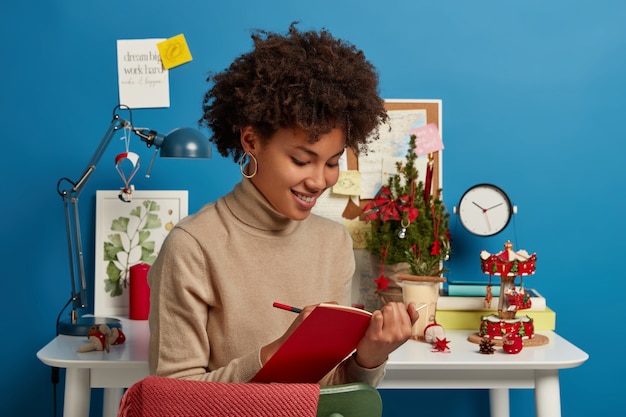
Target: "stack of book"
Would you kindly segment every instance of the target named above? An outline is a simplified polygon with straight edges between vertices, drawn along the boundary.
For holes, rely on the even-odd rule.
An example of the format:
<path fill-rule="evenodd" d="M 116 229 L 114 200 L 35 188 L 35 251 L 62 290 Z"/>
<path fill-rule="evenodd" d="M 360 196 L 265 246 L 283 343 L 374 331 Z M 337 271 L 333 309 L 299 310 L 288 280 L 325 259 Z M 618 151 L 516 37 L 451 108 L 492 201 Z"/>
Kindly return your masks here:
<path fill-rule="evenodd" d="M 485 306 L 485 297 L 487 293 L 487 284 L 474 282 L 451 282 L 442 290 L 437 302 L 436 321 L 446 329 L 474 329 L 478 330 L 482 316 L 497 314 L 500 290 L 499 280 L 494 280 L 491 291 L 493 297 L 489 306 Z M 545 298 L 536 289 L 524 289 L 531 296 L 531 308 L 517 311 L 517 316 L 528 316 L 533 319 L 535 330 L 555 330 L 556 324 L 556 313 L 547 306 Z"/>

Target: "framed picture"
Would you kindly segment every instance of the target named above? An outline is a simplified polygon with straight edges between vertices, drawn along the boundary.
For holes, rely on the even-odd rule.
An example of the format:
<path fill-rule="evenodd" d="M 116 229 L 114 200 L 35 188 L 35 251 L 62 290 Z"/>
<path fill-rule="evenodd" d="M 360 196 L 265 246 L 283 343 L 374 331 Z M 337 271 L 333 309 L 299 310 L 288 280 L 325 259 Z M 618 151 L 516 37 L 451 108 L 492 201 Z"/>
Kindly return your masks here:
<path fill-rule="evenodd" d="M 152 265 L 158 254 L 165 238 L 174 225 L 188 214 L 188 190 L 166 191 L 134 191 L 129 202 L 124 201 L 119 197 L 120 191 L 97 190 L 96 195 L 96 204 L 94 314 L 98 316 L 129 316 L 129 271 L 131 266 L 140 263 Z"/>

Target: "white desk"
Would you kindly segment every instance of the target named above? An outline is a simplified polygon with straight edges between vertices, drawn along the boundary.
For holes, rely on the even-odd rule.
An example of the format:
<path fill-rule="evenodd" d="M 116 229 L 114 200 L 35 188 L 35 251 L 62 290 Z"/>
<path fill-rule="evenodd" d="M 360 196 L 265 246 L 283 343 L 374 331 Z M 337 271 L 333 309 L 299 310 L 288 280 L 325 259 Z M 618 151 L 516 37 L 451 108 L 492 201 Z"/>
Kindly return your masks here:
<path fill-rule="evenodd" d="M 103 411 L 103 417 L 116 417 L 123 390 L 149 374 L 148 361 L 149 330 L 147 321 L 137 321 L 122 319 L 122 330 L 126 336 L 126 343 L 110 347 L 110 352 L 96 351 L 81 353 L 77 352 L 78 347 L 88 342 L 86 337 L 59 335 L 37 353 L 37 357 L 44 363 L 52 367 L 66 368 L 64 403 L 63 417 L 89 417 L 90 388 L 104 388 Z"/>
<path fill-rule="evenodd" d="M 450 353 L 433 353 L 430 344 L 410 340 L 390 356 L 385 378 L 379 388 L 384 389 L 490 389 L 491 417 L 509 417 L 509 402 L 508 389 L 513 388 L 535 388 L 536 417 L 561 417 L 559 370 L 579 366 L 589 358 L 587 354 L 558 335 L 552 332 L 538 332 L 550 338 L 549 345 L 525 348 L 517 355 L 508 355 L 498 347 L 493 355 L 483 355 L 478 352 L 478 345 L 466 340 L 471 331 L 447 331 L 447 338 L 450 342 Z M 111 347 L 110 353 L 98 352 L 77 353 L 77 348 L 86 342 L 86 338 L 59 335 L 37 353 L 37 357 L 47 365 L 66 369 L 64 408 L 64 417 L 87 417 L 89 413 L 90 388 L 105 388 L 103 417 L 115 417 L 123 389 L 148 375 L 147 357 L 149 333 L 147 321 L 137 321 L 123 320 L 123 330 L 127 337 L 126 344 Z"/>
<path fill-rule="evenodd" d="M 499 346 L 493 355 L 479 354 L 479 345 L 470 342 L 466 339 L 472 331 L 449 330 L 446 334 L 450 349 L 449 353 L 440 352 L 434 353 L 430 345 L 423 342 L 408 341 L 391 355 L 386 367 L 387 373 L 379 388 L 408 389 L 490 389 L 491 417 L 509 417 L 509 388 L 534 388 L 535 394 L 536 417 L 561 417 L 561 408 L 559 378 L 558 369 L 572 368 L 580 365 L 588 359 L 588 354 L 578 348 L 554 332 L 544 331 L 536 332 L 549 337 L 548 345 L 533 347 L 525 347 L 519 354 L 507 354 Z"/>

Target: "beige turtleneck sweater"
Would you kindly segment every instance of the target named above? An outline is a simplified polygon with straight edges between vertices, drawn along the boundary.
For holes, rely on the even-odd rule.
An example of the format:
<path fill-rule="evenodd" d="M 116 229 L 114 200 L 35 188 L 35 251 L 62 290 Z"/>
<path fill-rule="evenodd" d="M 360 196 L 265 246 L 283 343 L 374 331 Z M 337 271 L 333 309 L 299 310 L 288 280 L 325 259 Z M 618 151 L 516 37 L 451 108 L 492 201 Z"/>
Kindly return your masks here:
<path fill-rule="evenodd" d="M 225 382 L 248 382 L 260 368 L 260 348 L 281 336 L 296 317 L 293 313 L 274 308 L 273 301 L 298 306 L 303 306 L 331 301 L 350 305 L 351 281 L 355 266 L 351 238 L 344 227 L 332 221 L 313 215 L 302 221 L 293 221 L 276 212 L 249 180 L 243 179 L 230 193 L 184 219 L 169 233 L 149 274 L 151 291 L 149 364 L 152 375 Z M 357 381 L 377 385 L 383 377 L 384 365 L 374 369 L 363 369 L 350 357 L 321 381 L 321 385 L 332 385 Z"/>

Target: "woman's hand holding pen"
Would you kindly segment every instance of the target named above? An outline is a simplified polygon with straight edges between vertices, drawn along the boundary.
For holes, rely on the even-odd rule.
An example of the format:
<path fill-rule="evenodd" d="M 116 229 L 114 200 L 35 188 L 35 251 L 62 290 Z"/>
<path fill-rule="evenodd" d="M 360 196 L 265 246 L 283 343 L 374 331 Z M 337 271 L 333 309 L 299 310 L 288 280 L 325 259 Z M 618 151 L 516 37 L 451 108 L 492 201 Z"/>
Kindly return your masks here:
<path fill-rule="evenodd" d="M 373 312 L 372 318 L 364 336 L 358 344 L 355 359 L 360 366 L 366 368 L 374 368 L 383 364 L 387 359 L 389 354 L 407 341 L 412 336 L 412 327 L 419 317 L 419 313 L 414 303 L 409 303 L 408 309 L 403 302 L 390 302 L 384 306 L 379 310 Z"/>
<path fill-rule="evenodd" d="M 300 324 L 313 310 L 317 306 L 313 305 L 307 306 L 301 309 L 299 308 L 293 307 L 278 303 L 274 303 L 274 307 L 283 309 L 294 312 L 298 314 L 287 330 L 280 338 L 261 348 L 260 358 L 263 366 L 267 362 Z"/>

